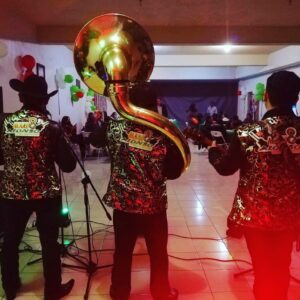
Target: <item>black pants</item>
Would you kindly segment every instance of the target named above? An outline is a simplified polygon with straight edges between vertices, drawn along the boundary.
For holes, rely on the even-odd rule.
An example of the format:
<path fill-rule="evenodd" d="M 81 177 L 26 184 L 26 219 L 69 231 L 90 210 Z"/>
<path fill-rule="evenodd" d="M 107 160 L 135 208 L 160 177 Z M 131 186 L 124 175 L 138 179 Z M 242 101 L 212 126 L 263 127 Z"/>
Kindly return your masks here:
<path fill-rule="evenodd" d="M 130 213 L 114 210 L 113 218 L 115 237 L 115 244 L 114 263 L 112 271 L 112 283 L 110 293 L 113 299 L 121 300 L 129 298 L 131 287 L 131 268 L 133 251 L 138 235 L 143 235 L 145 239 L 148 251 L 150 257 L 151 269 L 150 290 L 153 297 L 158 298 L 166 297 L 170 289 L 168 278 L 168 256 L 167 251 L 168 229 L 167 219 L 165 211 L 154 215 L 147 215 Z"/>
<path fill-rule="evenodd" d="M 2 215 L 4 226 L 4 240 L 2 250 L 1 268 L 3 289 L 8 293 L 15 290 L 19 279 L 19 261 L 18 248 L 20 243 L 30 216 L 34 211 L 36 214 L 36 224 L 39 234 L 42 250 L 43 265 L 45 282 L 45 295 L 54 295 L 61 283 L 61 272 L 60 249 L 58 242 L 59 226 L 59 220 L 61 204 L 60 199 L 48 199 L 46 200 L 34 200 L 29 201 L 19 200 L 2 200 Z"/>
<path fill-rule="evenodd" d="M 263 231 L 252 229 L 248 229 L 244 231 L 248 249 L 250 253 L 254 270 L 255 279 L 254 284 L 254 292 L 256 300 L 286 300 L 290 278 L 290 273 L 289 268 L 291 261 L 291 255 L 294 237 L 295 239 L 295 234 L 291 232 L 275 232 Z"/>

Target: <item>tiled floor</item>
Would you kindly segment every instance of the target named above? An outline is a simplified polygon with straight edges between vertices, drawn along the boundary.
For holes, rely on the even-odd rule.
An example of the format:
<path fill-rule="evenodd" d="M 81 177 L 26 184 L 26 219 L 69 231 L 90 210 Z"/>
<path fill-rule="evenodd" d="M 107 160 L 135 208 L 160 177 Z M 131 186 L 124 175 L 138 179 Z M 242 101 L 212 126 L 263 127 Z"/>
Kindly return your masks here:
<path fill-rule="evenodd" d="M 169 207 L 168 211 L 169 229 L 170 234 L 168 248 L 170 256 L 170 283 L 180 291 L 179 300 L 234 300 L 249 300 L 254 299 L 251 289 L 254 275 L 250 272 L 238 277 L 233 276 L 241 271 L 249 269 L 250 266 L 243 262 L 223 262 L 210 259 L 226 260 L 239 259 L 249 261 L 249 256 L 243 239 L 226 238 L 226 218 L 231 206 L 238 176 L 222 177 L 218 175 L 208 163 L 207 153 L 199 151 L 195 146 L 191 144 L 192 162 L 188 171 L 177 180 L 168 182 Z M 89 299 L 111 299 L 108 295 L 111 268 L 102 266 L 112 263 L 112 250 L 114 246 L 111 223 L 107 218 L 104 211 L 90 186 L 89 193 L 91 224 L 91 228 L 94 233 L 91 247 L 102 252 L 93 252 L 92 259 L 100 268 L 92 275 Z M 20 267 L 23 284 L 21 291 L 17 299 L 42 299 L 43 287 L 42 264 L 38 263 L 30 265 L 26 263 L 40 256 L 28 252 L 20 253 Z M 65 175 L 68 199 L 70 206 L 73 229 L 76 236 L 86 234 L 85 211 L 81 181 L 81 171 L 78 167 L 74 173 Z M 141 238 L 136 245 L 132 271 L 132 300 L 146 300 L 151 299 L 149 292 L 149 260 L 147 255 L 140 255 L 146 253 L 145 243 Z M 104 158 L 86 161 L 86 167 L 91 173 L 91 179 L 100 196 L 104 195 L 109 175 L 109 161 Z M 76 282 L 70 296 L 64 298 L 69 300 L 82 299 L 84 294 L 87 282 L 87 271 L 63 267 L 63 274 L 64 282 L 70 278 L 75 278 Z M 24 241 L 34 249 L 39 249 L 39 243 L 36 237 L 37 233 L 35 229 L 28 229 Z M 76 241 L 77 245 L 81 250 L 71 247 L 68 251 L 87 258 L 87 240 L 83 238 Z M 300 278 L 300 253 L 293 252 L 292 273 L 295 277 Z M 289 300 L 300 300 L 300 284 L 291 281 Z M 83 265 L 69 258 L 62 258 L 65 263 L 81 266 Z M 71 227 L 66 230 L 65 234 L 72 234 Z M 23 243 L 20 248 L 25 248 Z"/>

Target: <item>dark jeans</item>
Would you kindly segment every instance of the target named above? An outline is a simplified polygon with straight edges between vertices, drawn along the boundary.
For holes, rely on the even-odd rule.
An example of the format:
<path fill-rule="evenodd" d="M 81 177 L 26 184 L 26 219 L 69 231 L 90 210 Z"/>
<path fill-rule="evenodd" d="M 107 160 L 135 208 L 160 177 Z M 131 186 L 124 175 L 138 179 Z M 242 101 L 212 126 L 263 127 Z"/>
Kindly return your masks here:
<path fill-rule="evenodd" d="M 244 233 L 246 238 L 247 246 L 251 256 L 255 276 L 254 287 L 255 300 L 286 300 L 290 278 L 290 273 L 289 268 L 291 261 L 291 255 L 293 243 L 295 236 L 295 234 L 291 232 L 277 232 L 263 231 L 252 229 L 247 229 Z"/>
<path fill-rule="evenodd" d="M 148 251 L 150 257 L 151 269 L 150 290 L 153 297 L 158 298 L 166 297 L 170 289 L 168 278 L 168 255 L 167 251 L 168 229 L 167 219 L 165 211 L 161 213 L 150 215 L 128 213 L 116 210 L 114 209 L 113 218 L 115 237 L 115 244 L 114 263 L 112 271 L 112 283 L 110 293 L 113 299 L 119 300 L 128 299 L 130 294 L 131 286 L 131 270 L 133 250 L 138 236 L 143 235 L 145 239 Z"/>
<path fill-rule="evenodd" d="M 19 277 L 19 261 L 18 248 L 30 216 L 34 211 L 36 214 L 36 224 L 39 234 L 42 250 L 43 265 L 45 282 L 45 294 L 51 295 L 57 291 L 61 283 L 61 272 L 60 247 L 58 242 L 59 226 L 59 220 L 61 205 L 60 199 L 48 199 L 46 200 L 33 200 L 29 201 L 21 200 L 2 200 L 2 215 L 4 226 L 4 240 L 2 250 L 1 268 L 2 276 L 2 282 L 4 290 L 8 293 L 15 290 L 18 285 Z"/>

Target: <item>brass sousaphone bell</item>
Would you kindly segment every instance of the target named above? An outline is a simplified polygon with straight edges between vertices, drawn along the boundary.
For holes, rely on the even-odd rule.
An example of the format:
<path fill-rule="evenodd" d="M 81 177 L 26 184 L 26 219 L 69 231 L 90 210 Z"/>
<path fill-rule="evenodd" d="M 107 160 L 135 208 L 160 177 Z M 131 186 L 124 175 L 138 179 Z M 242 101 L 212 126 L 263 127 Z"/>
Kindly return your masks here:
<path fill-rule="evenodd" d="M 182 172 L 189 167 L 191 157 L 190 150 L 187 142 L 184 136 L 178 128 L 166 118 L 155 112 L 142 108 L 136 106 L 131 103 L 129 97 L 129 88 L 134 84 L 147 81 L 152 73 L 155 58 L 153 45 L 149 36 L 139 24 L 129 17 L 119 14 L 104 14 L 93 19 L 84 26 L 76 37 L 74 48 L 74 60 L 76 69 L 82 80 L 88 87 L 97 93 L 104 94 L 109 96 L 115 109 L 122 117 L 157 130 L 169 137 L 175 144 L 178 148 L 182 156 Z"/>

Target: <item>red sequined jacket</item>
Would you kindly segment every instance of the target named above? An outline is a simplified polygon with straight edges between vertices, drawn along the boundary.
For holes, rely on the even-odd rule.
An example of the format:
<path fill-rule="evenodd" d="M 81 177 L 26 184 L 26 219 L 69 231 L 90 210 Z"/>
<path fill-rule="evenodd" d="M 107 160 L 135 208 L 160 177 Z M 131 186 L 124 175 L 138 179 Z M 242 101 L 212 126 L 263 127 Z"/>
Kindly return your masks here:
<path fill-rule="evenodd" d="M 12 114 L 8 115 L 0 126 L 0 164 L 4 164 L 4 169 L 3 176 L 0 183 L 0 199 L 28 200 L 34 200 L 52 198 L 56 198 L 61 196 L 61 189 L 54 163 L 56 162 L 64 172 L 70 172 L 76 168 L 76 161 L 72 153 L 63 136 L 62 132 L 56 123 L 48 119 L 43 113 L 36 111 L 22 109 Z"/>
<path fill-rule="evenodd" d="M 292 111 L 283 109 L 273 109 L 266 113 L 262 121 L 242 126 L 237 129 L 236 136 L 231 143 L 228 151 L 224 152 L 216 148 L 209 149 L 209 160 L 216 170 L 222 175 L 230 175 L 240 169 L 240 177 L 232 209 L 228 218 L 228 223 L 229 227 L 234 226 L 240 227 L 241 226 L 266 230 L 300 230 L 300 118 L 296 117 Z"/>
<path fill-rule="evenodd" d="M 109 206 L 122 211 L 143 214 L 152 214 L 164 211 L 167 207 L 166 179 L 174 179 L 180 176 L 182 165 L 182 159 L 180 153 L 171 141 L 165 136 L 159 132 L 127 120 L 111 120 L 107 126 L 101 128 L 90 136 L 91 143 L 95 146 L 108 146 L 111 162 L 111 174 L 108 188 L 103 200 Z"/>

